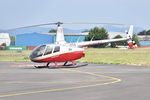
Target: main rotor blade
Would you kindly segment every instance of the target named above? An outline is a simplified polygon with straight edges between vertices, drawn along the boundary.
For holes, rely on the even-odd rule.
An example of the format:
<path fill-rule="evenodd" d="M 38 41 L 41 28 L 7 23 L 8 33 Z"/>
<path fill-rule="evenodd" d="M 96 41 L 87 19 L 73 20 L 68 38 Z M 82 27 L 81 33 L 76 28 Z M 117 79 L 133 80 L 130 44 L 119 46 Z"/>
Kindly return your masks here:
<path fill-rule="evenodd" d="M 3 31 L 8 31 L 20 29 L 25 28 L 34 27 L 43 26 L 50 25 L 54 25 L 67 24 L 101 24 L 110 25 L 114 25 L 125 26 L 125 24 L 111 23 L 98 23 L 84 22 L 76 22 L 66 23 L 58 22 L 56 23 L 52 23 L 40 24 L 27 26 L 19 27 L 5 30 Z"/>
<path fill-rule="evenodd" d="M 125 26 L 127 24 L 123 24 L 113 23 L 97 23 L 85 22 L 74 22 L 70 23 L 62 23 L 65 24 L 101 24 L 110 25 L 114 25 Z"/>
<path fill-rule="evenodd" d="M 53 25 L 57 25 L 57 23 L 46 23 L 48 24 L 43 24 L 33 25 L 20 27 L 9 29 L 3 31 L 8 31 L 20 29 L 25 28 L 36 27 L 40 26 Z"/>

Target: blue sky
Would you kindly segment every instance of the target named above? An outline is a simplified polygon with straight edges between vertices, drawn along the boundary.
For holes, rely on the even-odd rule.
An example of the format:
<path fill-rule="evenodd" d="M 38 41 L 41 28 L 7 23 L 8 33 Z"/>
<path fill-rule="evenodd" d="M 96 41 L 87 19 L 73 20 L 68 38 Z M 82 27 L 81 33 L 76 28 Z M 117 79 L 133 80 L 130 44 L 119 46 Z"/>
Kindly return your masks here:
<path fill-rule="evenodd" d="M 150 29 L 150 14 L 149 12 L 150 8 L 149 3 L 150 5 L 150 0 L 0 0 L 0 13 L 1 11 L 0 18 L 0 29 L 7 29 L 16 27 L 20 26 L 24 26 L 38 24 L 53 22 L 61 21 L 64 22 L 106 22 L 119 23 L 128 24 L 128 25 L 132 24 L 138 27 L 141 27 L 145 29 Z M 90 26 L 82 25 L 63 25 L 66 27 L 74 29 L 79 29 L 88 27 Z"/>

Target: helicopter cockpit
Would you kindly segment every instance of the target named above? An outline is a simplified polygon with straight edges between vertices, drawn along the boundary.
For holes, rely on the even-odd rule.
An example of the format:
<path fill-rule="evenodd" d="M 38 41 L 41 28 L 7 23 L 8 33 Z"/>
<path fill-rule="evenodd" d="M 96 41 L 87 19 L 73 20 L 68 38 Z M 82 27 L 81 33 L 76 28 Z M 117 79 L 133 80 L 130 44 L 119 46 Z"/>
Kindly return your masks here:
<path fill-rule="evenodd" d="M 42 45 L 33 50 L 32 54 L 31 52 L 30 58 L 34 58 L 48 55 L 54 53 L 61 51 L 60 50 L 60 46 L 55 45 L 57 46 L 51 45 Z"/>

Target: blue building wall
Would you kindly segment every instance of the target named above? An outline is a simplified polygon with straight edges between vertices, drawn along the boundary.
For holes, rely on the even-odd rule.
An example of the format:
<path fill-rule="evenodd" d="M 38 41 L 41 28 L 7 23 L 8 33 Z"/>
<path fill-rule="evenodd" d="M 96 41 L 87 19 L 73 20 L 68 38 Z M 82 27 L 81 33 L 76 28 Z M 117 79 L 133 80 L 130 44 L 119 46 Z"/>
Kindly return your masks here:
<path fill-rule="evenodd" d="M 28 34 L 21 34 L 16 36 L 16 41 L 15 45 L 18 46 L 37 46 L 43 44 L 49 44 L 54 42 L 54 35 L 43 34 L 37 33 L 30 33 Z"/>
<path fill-rule="evenodd" d="M 55 35 L 46 34 L 36 33 L 26 33 L 28 34 L 24 34 L 16 35 L 16 39 L 15 43 L 12 44 L 11 42 L 11 45 L 20 46 L 37 46 L 43 44 L 50 44 L 54 43 L 55 39 Z M 65 38 L 66 42 L 70 43 L 81 42 L 85 40 L 85 36 L 83 35 L 65 35 Z M 150 41 L 140 41 L 141 46 L 150 46 Z"/>
<path fill-rule="evenodd" d="M 55 37 L 57 36 L 48 34 L 34 33 L 27 33 L 29 34 L 24 34 L 16 35 L 16 40 L 15 45 L 18 46 L 37 46 L 43 44 L 51 44 L 55 42 Z M 80 35 L 65 35 L 65 38 L 66 42 L 71 43 L 84 41 L 85 37 L 86 36 Z"/>
<path fill-rule="evenodd" d="M 140 46 L 142 47 L 146 46 L 150 46 L 150 41 L 140 41 Z"/>

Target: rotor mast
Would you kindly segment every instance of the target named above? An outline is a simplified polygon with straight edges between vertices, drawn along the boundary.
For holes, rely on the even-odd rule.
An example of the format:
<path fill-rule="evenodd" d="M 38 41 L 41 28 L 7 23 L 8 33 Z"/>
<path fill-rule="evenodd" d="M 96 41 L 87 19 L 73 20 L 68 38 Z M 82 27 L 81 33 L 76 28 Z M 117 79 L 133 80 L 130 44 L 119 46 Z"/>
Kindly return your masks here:
<path fill-rule="evenodd" d="M 61 25 L 62 24 L 64 24 L 62 22 L 58 22 L 56 23 L 57 27 L 56 40 L 56 44 L 65 44 L 66 42 L 64 38 L 64 34 L 63 29 Z"/>

